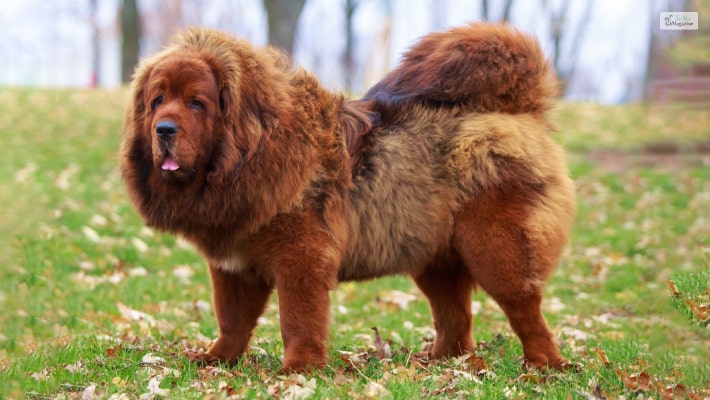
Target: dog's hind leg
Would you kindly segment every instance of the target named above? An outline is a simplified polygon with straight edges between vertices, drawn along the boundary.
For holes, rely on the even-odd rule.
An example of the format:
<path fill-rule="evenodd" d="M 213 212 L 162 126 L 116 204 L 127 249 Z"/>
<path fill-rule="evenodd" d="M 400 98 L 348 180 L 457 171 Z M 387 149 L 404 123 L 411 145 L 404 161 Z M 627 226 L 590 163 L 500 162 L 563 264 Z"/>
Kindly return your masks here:
<path fill-rule="evenodd" d="M 472 350 L 474 343 L 471 331 L 472 325 L 471 300 L 471 294 L 473 287 L 473 281 L 468 270 L 460 263 L 449 264 L 441 262 L 431 264 L 419 275 L 414 276 L 415 281 L 420 289 L 428 298 L 433 316 L 436 332 L 436 337 L 430 352 L 432 357 L 457 356 Z"/>
<path fill-rule="evenodd" d="M 503 309 L 513 330 L 521 340 L 526 364 L 541 368 L 562 366 L 565 361 L 560 355 L 552 334 L 541 312 L 541 303 L 545 281 L 556 264 L 566 240 L 566 225 L 555 218 L 541 218 L 534 202 L 519 186 L 508 191 L 496 190 L 483 194 L 464 206 L 457 214 L 453 242 L 455 250 L 459 253 L 474 279 Z"/>

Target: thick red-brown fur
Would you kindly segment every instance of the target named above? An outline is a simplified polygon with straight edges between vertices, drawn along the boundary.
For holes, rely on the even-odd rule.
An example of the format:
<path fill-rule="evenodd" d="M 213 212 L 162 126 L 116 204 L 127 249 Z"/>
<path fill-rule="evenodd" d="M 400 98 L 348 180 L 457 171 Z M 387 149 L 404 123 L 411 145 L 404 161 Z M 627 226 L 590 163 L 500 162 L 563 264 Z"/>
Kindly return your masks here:
<path fill-rule="evenodd" d="M 559 367 L 564 363 L 540 310 L 544 284 L 561 256 L 574 211 L 574 190 L 560 149 L 548 136 L 551 126 L 546 117 L 556 87 L 550 66 L 535 40 L 505 25 L 474 24 L 426 36 L 405 55 L 401 64 L 357 102 L 324 90 L 312 75 L 294 68 L 273 49 L 259 49 L 223 33 L 195 28 L 178 35 L 167 49 L 141 63 L 134 76 L 131 100 L 126 113 L 122 149 L 122 169 L 129 196 L 148 225 L 185 236 L 208 260 L 219 336 L 207 352 L 190 355 L 198 362 L 234 361 L 247 350 L 252 331 L 274 288 L 279 294 L 280 323 L 285 349 L 283 371 L 300 371 L 323 365 L 327 359 L 329 292 L 339 281 L 369 279 L 392 274 L 410 274 L 430 302 L 437 334 L 430 354 L 435 357 L 458 355 L 474 349 L 470 295 L 479 285 L 500 304 L 521 341 L 526 362 L 537 367 Z"/>

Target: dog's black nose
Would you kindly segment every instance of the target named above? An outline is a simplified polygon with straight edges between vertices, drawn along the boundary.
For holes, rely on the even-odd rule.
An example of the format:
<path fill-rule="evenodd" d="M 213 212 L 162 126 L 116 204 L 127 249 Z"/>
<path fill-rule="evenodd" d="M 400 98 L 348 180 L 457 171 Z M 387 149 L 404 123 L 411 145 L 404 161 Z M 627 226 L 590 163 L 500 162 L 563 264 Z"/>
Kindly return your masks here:
<path fill-rule="evenodd" d="M 172 137 L 176 135 L 178 130 L 177 126 L 174 122 L 170 121 L 159 121 L 156 127 L 156 132 L 159 138 L 163 139 Z"/>

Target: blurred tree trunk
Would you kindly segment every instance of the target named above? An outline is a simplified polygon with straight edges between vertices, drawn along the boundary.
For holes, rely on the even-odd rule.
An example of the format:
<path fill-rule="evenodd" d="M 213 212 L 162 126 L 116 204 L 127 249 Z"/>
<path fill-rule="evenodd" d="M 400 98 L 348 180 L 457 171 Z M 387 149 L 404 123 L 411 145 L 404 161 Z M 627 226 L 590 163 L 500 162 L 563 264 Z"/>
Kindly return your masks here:
<path fill-rule="evenodd" d="M 561 85 L 561 95 L 565 94 L 570 81 L 573 79 L 576 73 L 577 63 L 582 46 L 582 42 L 587 32 L 592 13 L 592 8 L 594 4 L 594 0 L 587 0 L 580 25 L 571 26 L 568 22 L 568 13 L 571 2 L 563 2 L 559 9 L 556 9 L 545 1 L 544 5 L 549 16 L 551 29 L 550 35 L 553 42 L 553 52 L 552 56 L 553 68 L 556 72 Z M 563 53 L 562 48 L 563 39 L 572 43 L 568 50 Z M 559 65 L 562 59 L 566 60 L 566 66 Z M 570 36 L 572 39 L 564 39 Z"/>
<path fill-rule="evenodd" d="M 98 0 L 90 0 L 90 19 L 92 27 L 92 73 L 90 85 L 93 88 L 99 86 L 101 81 L 100 35 L 98 17 Z"/>
<path fill-rule="evenodd" d="M 122 55 L 121 70 L 122 82 L 126 83 L 130 82 L 134 69 L 138 62 L 139 54 L 140 26 L 140 18 L 136 2 L 136 0 L 123 0 L 123 4 L 121 10 L 121 22 L 122 36 L 121 57 Z"/>
<path fill-rule="evenodd" d="M 354 77 L 355 69 L 354 42 L 353 17 L 358 4 L 357 0 L 346 0 L 345 8 L 346 26 L 346 45 L 343 60 L 347 85 L 347 91 L 351 92 Z"/>
<path fill-rule="evenodd" d="M 268 39 L 270 44 L 290 54 L 292 53 L 296 29 L 299 17 L 304 6 L 305 0 L 264 0 L 264 5 L 266 9 L 268 22 Z"/>
<path fill-rule="evenodd" d="M 510 18 L 510 15 L 513 3 L 513 0 L 507 0 L 505 4 L 503 14 L 501 20 L 501 21 L 506 22 L 508 22 Z"/>
<path fill-rule="evenodd" d="M 488 0 L 481 0 L 481 19 L 484 21 L 492 21 L 491 11 L 489 5 L 490 7 Z M 514 0 L 506 0 L 503 6 L 502 15 L 500 21 L 505 22 L 509 22 L 510 15 Z"/>

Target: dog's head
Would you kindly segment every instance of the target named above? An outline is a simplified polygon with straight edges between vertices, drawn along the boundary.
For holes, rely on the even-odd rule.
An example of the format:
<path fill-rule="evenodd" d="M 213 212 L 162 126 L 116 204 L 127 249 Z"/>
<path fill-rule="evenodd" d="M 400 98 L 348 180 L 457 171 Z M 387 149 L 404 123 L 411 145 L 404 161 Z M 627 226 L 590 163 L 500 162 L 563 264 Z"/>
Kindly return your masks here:
<path fill-rule="evenodd" d="M 255 98 L 254 80 L 244 74 L 242 65 L 253 50 L 248 44 L 216 31 L 196 28 L 177 34 L 171 45 L 161 52 L 143 61 L 137 68 L 133 78 L 131 95 L 124 122 L 123 153 L 123 172 L 129 186 L 156 190 L 160 187 L 178 189 L 190 185 L 197 187 L 206 182 L 222 182 L 233 176 L 249 155 L 253 153 L 264 132 L 259 116 L 261 111 L 258 105 L 249 104 L 248 98 Z M 137 182 L 130 182 L 133 176 Z"/>
<path fill-rule="evenodd" d="M 140 63 L 134 75 L 124 122 L 122 145 L 122 173 L 130 195 L 144 217 L 156 226 L 170 228 L 171 220 L 181 215 L 185 218 L 224 209 L 209 206 L 211 201 L 199 206 L 199 199 L 223 198 L 224 190 L 239 191 L 232 198 L 251 196 L 245 190 L 258 191 L 259 187 L 249 186 L 247 182 L 276 179 L 263 174 L 278 174 L 250 164 L 262 152 L 284 152 L 266 145 L 273 132 L 289 130 L 295 104 L 290 99 L 290 66 L 282 61 L 278 53 L 269 49 L 256 50 L 248 43 L 219 32 L 194 27 L 177 35 L 169 47 Z M 254 199 L 232 202 L 247 208 L 244 204 L 260 203 Z"/>
<path fill-rule="evenodd" d="M 153 169 L 164 179 L 173 182 L 189 182 L 198 176 L 204 176 L 216 167 L 212 165 L 217 140 L 221 138 L 223 115 L 226 109 L 226 91 L 220 88 L 219 77 L 214 70 L 204 59 L 180 53 L 176 53 L 158 62 L 151 70 L 144 85 L 137 95 L 135 101 L 140 103 L 143 110 L 142 126 L 140 131 L 150 143 Z"/>

